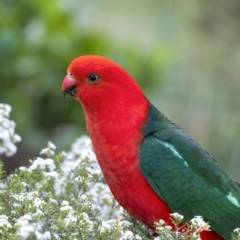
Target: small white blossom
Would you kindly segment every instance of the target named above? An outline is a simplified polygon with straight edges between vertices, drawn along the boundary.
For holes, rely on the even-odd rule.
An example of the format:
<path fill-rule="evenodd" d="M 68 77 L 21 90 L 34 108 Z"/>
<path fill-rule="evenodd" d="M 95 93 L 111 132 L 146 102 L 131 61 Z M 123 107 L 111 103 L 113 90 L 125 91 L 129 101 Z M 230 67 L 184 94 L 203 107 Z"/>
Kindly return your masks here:
<path fill-rule="evenodd" d="M 72 210 L 72 208 L 69 204 L 69 202 L 64 200 L 61 204 L 62 207 L 60 207 L 60 211 L 68 212 Z"/>
<path fill-rule="evenodd" d="M 237 238 L 235 239 L 240 239 L 240 228 L 236 228 L 233 232 L 234 232 L 234 236 Z M 234 239 L 236 238 L 232 238 Z"/>
<path fill-rule="evenodd" d="M 160 219 L 158 223 L 162 226 L 165 224 L 165 221 L 161 219 Z M 170 215 L 171 215 L 171 214 L 170 213 Z"/>
<path fill-rule="evenodd" d="M 142 239 L 139 235 L 135 234 L 131 231 L 129 230 L 125 230 L 127 231 L 123 231 L 121 236 L 120 239 L 121 240 L 131 240 L 133 239 L 136 240 L 134 239 L 138 240 L 142 240 Z"/>
<path fill-rule="evenodd" d="M 34 200 L 34 205 L 36 208 L 40 208 L 44 206 L 45 205 L 47 204 L 42 200 L 39 198 L 37 196 Z"/>
<path fill-rule="evenodd" d="M 35 170 L 37 168 L 39 168 L 43 170 L 46 170 L 46 168 L 50 171 L 54 171 L 56 168 L 54 161 L 54 160 L 49 158 L 45 159 L 38 157 L 37 159 L 33 161 L 31 166 L 29 168 L 30 171 Z"/>
<path fill-rule="evenodd" d="M 12 228 L 11 224 L 9 223 L 8 218 L 6 215 L 0 215 L 0 232 L 2 232 L 2 229 L 8 228 Z"/>
<path fill-rule="evenodd" d="M 49 141 L 47 147 L 47 148 L 42 149 L 40 153 L 41 155 L 45 155 L 49 157 L 54 156 L 56 147 L 53 143 Z"/>
<path fill-rule="evenodd" d="M 199 228 L 203 228 L 206 224 L 207 223 L 203 220 L 202 216 L 195 216 L 194 218 L 190 220 L 191 225 L 194 229 L 197 228 L 195 229 Z"/>
<path fill-rule="evenodd" d="M 160 231 L 167 230 L 169 230 L 167 231 L 172 230 L 172 227 L 168 225 L 164 225 L 166 226 L 160 226 L 156 228 Z"/>
<path fill-rule="evenodd" d="M 35 235 L 36 233 L 36 239 L 39 240 L 48 240 L 52 239 L 51 236 L 51 235 L 50 231 L 45 231 L 47 232 L 42 233 L 38 231 L 36 231 Z"/>
<path fill-rule="evenodd" d="M 69 206 L 69 202 L 65 200 L 63 201 L 62 201 L 61 205 L 64 206 Z"/>
<path fill-rule="evenodd" d="M 107 221 L 102 221 L 102 225 L 100 230 L 102 231 L 100 232 L 106 232 L 107 230 L 107 232 L 111 230 L 113 227 L 113 221 L 109 220 Z"/>
<path fill-rule="evenodd" d="M 58 179 L 59 175 L 56 171 L 51 171 L 53 172 L 44 172 L 44 174 L 47 178 L 51 179 L 50 178 Z"/>
<path fill-rule="evenodd" d="M 25 192 L 17 194 L 12 194 L 11 197 L 12 197 L 18 201 L 18 202 L 33 201 L 38 197 L 38 193 L 37 191 L 34 191 L 30 192 Z"/>
<path fill-rule="evenodd" d="M 75 217 L 75 212 L 73 211 L 69 211 L 64 220 L 65 220 L 66 226 L 70 225 L 68 224 L 76 223 L 78 219 L 76 215 Z"/>
<path fill-rule="evenodd" d="M 181 215 L 177 213 L 171 213 L 170 215 L 175 221 L 180 222 L 182 221 L 184 217 Z"/>
<path fill-rule="evenodd" d="M 57 200 L 51 198 L 48 200 L 52 203 L 57 205 L 58 204 Z"/>
<path fill-rule="evenodd" d="M 63 158 L 67 158 L 68 155 L 67 154 L 65 151 L 63 151 L 60 153 Z"/>
<path fill-rule="evenodd" d="M 89 218 L 88 214 L 84 212 L 82 212 L 79 217 L 80 219 L 79 224 L 85 227 L 90 231 L 92 231 L 94 224 Z"/>
<path fill-rule="evenodd" d="M 4 104 L 0 103 L 0 115 L 5 117 L 8 118 L 9 118 L 11 110 L 11 106 L 7 104 Z"/>
<path fill-rule="evenodd" d="M 20 169 L 18 170 L 22 171 L 26 171 L 30 170 L 26 167 L 22 166 L 18 168 Z"/>
<path fill-rule="evenodd" d="M 26 239 L 28 239 L 29 235 L 34 232 L 34 227 L 30 222 L 32 218 L 30 214 L 25 214 L 27 215 L 21 216 L 18 220 L 17 218 L 16 225 L 18 230 L 17 231 L 17 235 L 21 237 L 21 238 L 25 240 Z"/>
<path fill-rule="evenodd" d="M 125 220 L 122 220 L 119 222 L 120 226 L 124 228 L 124 227 L 127 228 L 131 226 L 133 224 Z M 124 211 L 122 207 L 120 207 L 120 211 L 122 215 Z"/>
<path fill-rule="evenodd" d="M 68 212 L 73 209 L 72 208 L 71 206 L 70 206 L 64 206 L 60 208 L 60 211 Z"/>
<path fill-rule="evenodd" d="M 23 207 L 18 203 L 13 203 L 13 205 L 11 205 L 15 208 L 18 208 Z"/>
<path fill-rule="evenodd" d="M 48 143 L 48 148 L 54 150 L 56 150 L 56 146 L 50 141 Z"/>
<path fill-rule="evenodd" d="M 31 191 L 33 192 L 26 193 L 26 195 L 25 199 L 29 201 L 31 201 L 35 200 L 38 196 L 38 192 L 36 191 Z"/>

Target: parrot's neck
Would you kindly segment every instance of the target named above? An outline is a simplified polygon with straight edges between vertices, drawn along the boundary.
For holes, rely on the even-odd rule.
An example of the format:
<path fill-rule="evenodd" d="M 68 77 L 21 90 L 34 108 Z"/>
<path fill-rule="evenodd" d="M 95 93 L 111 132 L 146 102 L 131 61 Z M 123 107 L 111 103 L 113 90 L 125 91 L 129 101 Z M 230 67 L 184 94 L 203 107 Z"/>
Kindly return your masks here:
<path fill-rule="evenodd" d="M 126 168 L 131 168 L 136 169 L 136 165 L 140 164 L 137 161 L 139 154 L 141 141 L 143 137 L 142 128 L 147 122 L 148 118 L 148 113 L 150 106 L 149 101 L 144 97 L 143 97 L 135 102 L 129 102 L 124 110 L 120 104 L 116 105 L 119 106 L 113 110 L 111 106 L 111 112 L 107 105 L 102 111 L 95 111 L 87 109 L 83 106 L 85 112 L 88 131 L 93 145 L 94 150 L 100 166 L 105 177 L 107 180 L 107 175 L 113 174 L 110 179 L 114 181 L 120 181 L 121 177 L 116 175 L 124 174 Z"/>

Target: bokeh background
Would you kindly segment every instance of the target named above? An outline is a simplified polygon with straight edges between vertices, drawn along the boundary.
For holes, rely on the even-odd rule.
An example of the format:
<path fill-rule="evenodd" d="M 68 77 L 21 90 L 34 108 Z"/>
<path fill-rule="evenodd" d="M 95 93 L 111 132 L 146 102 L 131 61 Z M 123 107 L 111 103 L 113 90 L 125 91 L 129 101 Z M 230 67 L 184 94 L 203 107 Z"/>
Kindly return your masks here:
<path fill-rule="evenodd" d="M 129 1 L 93 0 L 67 0 L 34 0 L 0 0 L 0 102 L 10 104 L 13 109 L 11 117 L 17 124 L 16 132 L 22 137 L 22 142 L 18 144 L 18 151 L 16 155 L 7 159 L 1 156 L 8 172 L 20 165 L 27 165 L 29 159 L 37 156 L 40 150 L 46 146 L 49 140 L 56 144 L 58 149 L 68 151 L 72 142 L 86 131 L 83 113 L 78 103 L 71 98 L 64 100 L 61 91 L 61 83 L 66 73 L 67 66 L 74 57 L 85 54 L 98 54 L 106 56 L 118 62 L 134 76 L 146 93 L 148 97 L 165 115 L 184 129 L 212 154 L 223 168 L 236 179 L 240 181 L 240 2 L 236 0 L 227 1 L 221 0 L 183 0 L 179 1 L 133 0 Z"/>

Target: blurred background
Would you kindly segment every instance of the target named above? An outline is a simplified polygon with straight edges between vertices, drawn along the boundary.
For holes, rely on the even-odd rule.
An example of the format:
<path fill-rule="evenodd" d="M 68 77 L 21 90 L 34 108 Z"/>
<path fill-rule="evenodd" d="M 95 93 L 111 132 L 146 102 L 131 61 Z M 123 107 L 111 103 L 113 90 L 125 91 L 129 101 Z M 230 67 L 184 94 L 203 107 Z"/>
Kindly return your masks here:
<path fill-rule="evenodd" d="M 17 144 L 19 152 L 10 158 L 1 157 L 8 172 L 20 165 L 27 165 L 29 159 L 37 156 L 40 150 L 46 146 L 49 140 L 56 144 L 58 150 L 68 151 L 74 140 L 86 132 L 83 112 L 78 103 L 71 98 L 64 99 L 61 92 L 61 84 L 66 72 L 67 67 L 72 59 L 82 54 L 97 54 L 106 56 L 118 62 L 135 77 L 153 104 L 169 118 L 191 135 L 214 156 L 219 163 L 231 176 L 240 181 L 240 2 L 236 0 L 227 1 L 221 0 L 189 0 L 173 1 L 135 0 L 129 1 L 93 0 L 89 1 L 39 0 L 0 0 L 0 102 L 10 104 L 13 109 L 10 117 L 17 123 L 16 131 L 22 138 L 22 142 Z"/>

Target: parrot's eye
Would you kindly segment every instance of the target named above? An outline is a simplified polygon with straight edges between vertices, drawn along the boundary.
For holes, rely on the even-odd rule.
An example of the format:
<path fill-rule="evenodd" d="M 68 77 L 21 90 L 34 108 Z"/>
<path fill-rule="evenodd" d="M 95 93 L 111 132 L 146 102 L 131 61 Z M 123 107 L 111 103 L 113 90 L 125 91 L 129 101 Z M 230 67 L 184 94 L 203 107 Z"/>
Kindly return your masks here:
<path fill-rule="evenodd" d="M 90 74 L 88 77 L 88 81 L 91 83 L 95 83 L 99 81 L 100 79 L 99 75 L 95 74 Z"/>

